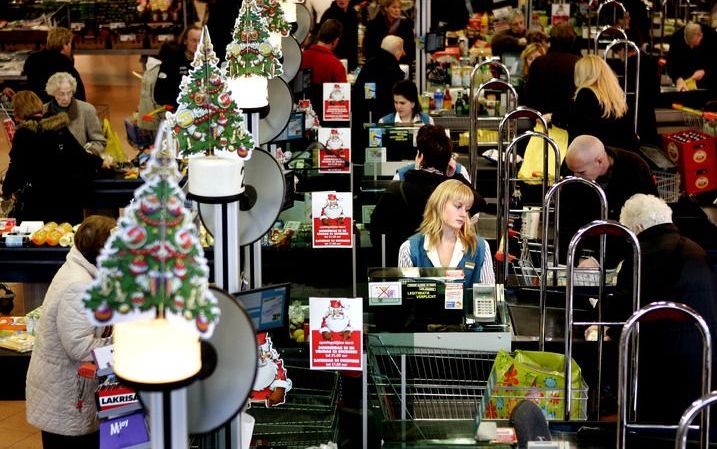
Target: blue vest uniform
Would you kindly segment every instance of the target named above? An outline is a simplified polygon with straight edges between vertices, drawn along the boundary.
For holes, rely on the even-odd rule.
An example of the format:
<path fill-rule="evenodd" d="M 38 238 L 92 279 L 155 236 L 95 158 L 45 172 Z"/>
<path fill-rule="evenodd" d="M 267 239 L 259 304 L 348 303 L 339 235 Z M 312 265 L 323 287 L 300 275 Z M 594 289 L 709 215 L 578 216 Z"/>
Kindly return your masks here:
<path fill-rule="evenodd" d="M 477 246 L 474 254 L 470 254 L 470 250 L 466 250 L 458 265 L 464 272 L 464 288 L 472 288 L 474 283 L 480 283 L 480 274 L 484 259 L 486 241 L 478 236 Z M 434 265 L 428 257 L 427 253 L 424 248 L 425 234 L 417 233 L 412 236 L 408 239 L 409 243 L 411 259 L 414 267 L 433 267 Z"/>

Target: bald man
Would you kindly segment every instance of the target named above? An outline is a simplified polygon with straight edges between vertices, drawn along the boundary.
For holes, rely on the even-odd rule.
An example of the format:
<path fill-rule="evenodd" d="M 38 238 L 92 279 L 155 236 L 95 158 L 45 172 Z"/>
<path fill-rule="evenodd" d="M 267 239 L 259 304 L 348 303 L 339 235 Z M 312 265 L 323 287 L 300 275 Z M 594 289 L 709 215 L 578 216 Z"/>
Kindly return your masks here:
<path fill-rule="evenodd" d="M 572 175 L 595 181 L 604 189 L 608 203 L 608 218 L 617 220 L 621 209 L 628 198 L 637 193 L 658 195 L 651 171 L 646 162 L 635 153 L 611 147 L 605 147 L 599 139 L 590 135 L 582 135 L 576 137 L 570 145 L 566 154 L 564 164 Z M 593 220 L 600 218 L 599 201 L 591 189 L 583 185 L 570 185 L 562 190 L 560 198 L 560 244 L 562 261 L 566 254 L 569 241 L 579 228 Z M 613 251 L 612 255 L 608 247 L 608 262 L 618 262 L 622 257 L 621 251 Z"/>

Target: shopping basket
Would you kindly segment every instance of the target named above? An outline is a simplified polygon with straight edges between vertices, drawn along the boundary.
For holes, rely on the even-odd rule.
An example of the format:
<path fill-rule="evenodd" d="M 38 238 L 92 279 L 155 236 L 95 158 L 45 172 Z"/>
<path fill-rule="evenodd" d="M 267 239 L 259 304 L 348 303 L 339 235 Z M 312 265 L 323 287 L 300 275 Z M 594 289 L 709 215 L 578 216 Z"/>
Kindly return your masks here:
<path fill-rule="evenodd" d="M 372 405 L 380 410 L 383 431 L 382 438 L 387 440 L 410 441 L 432 439 L 473 438 L 475 431 L 475 416 L 487 387 L 487 381 L 496 353 L 475 351 L 390 345 L 385 345 L 379 336 L 369 335 L 367 345 L 369 385 L 369 392 Z"/>
<path fill-rule="evenodd" d="M 336 442 L 338 435 L 338 417 L 337 406 L 340 395 L 340 385 L 338 371 L 312 371 L 306 368 L 287 366 L 287 374 L 292 382 L 292 389 L 286 394 L 286 402 L 280 406 L 267 408 L 262 405 L 254 405 L 247 411 L 256 419 L 252 441 L 252 447 L 262 447 L 303 448 L 329 442 Z"/>

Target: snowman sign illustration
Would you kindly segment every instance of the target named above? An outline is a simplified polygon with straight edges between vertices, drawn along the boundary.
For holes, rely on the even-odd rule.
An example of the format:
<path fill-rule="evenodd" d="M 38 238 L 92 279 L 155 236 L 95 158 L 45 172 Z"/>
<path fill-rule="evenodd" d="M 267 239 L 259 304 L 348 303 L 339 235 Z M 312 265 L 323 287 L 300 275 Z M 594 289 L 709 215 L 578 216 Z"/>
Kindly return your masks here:
<path fill-rule="evenodd" d="M 274 407 L 285 403 L 286 397 L 286 393 L 292 389 L 292 382 L 287 376 L 287 371 L 283 364 L 279 354 L 273 347 L 271 339 L 266 332 L 258 332 L 256 336 L 258 348 L 258 358 L 257 373 L 250 397 L 251 403 L 257 403 L 264 402 L 266 407 Z"/>
<path fill-rule="evenodd" d="M 329 307 L 322 319 L 320 330 L 322 336 L 326 341 L 349 340 L 353 331 L 349 315 L 346 312 L 349 306 L 344 306 L 340 300 L 336 299 L 330 301 Z"/>

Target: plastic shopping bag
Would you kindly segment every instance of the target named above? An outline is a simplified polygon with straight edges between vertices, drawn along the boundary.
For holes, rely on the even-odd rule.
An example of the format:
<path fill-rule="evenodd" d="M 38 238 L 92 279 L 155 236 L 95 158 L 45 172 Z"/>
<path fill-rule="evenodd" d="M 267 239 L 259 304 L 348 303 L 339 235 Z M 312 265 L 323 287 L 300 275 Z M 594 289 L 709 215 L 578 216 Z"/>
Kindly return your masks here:
<path fill-rule="evenodd" d="M 109 120 L 105 118 L 103 121 L 103 130 L 106 140 L 106 145 L 104 153 L 105 154 L 112 157 L 115 162 L 127 162 L 127 157 L 122 149 L 118 134 L 111 128 L 111 125 Z"/>
<path fill-rule="evenodd" d="M 523 162 L 518 173 L 518 179 L 530 180 L 525 182 L 529 184 L 539 184 L 542 182 L 534 178 L 543 178 L 543 152 L 545 140 L 536 136 L 532 136 L 529 141 L 524 155 Z M 560 153 L 560 163 L 562 163 L 568 148 L 568 132 L 565 130 L 554 125 L 548 131 L 548 136 L 554 140 L 558 146 Z M 547 149 L 549 156 L 549 163 L 548 163 L 550 183 L 554 182 L 556 176 L 554 167 L 555 163 L 555 157 L 551 145 L 547 144 Z M 536 125 L 534 132 L 542 132 L 542 126 Z"/>

